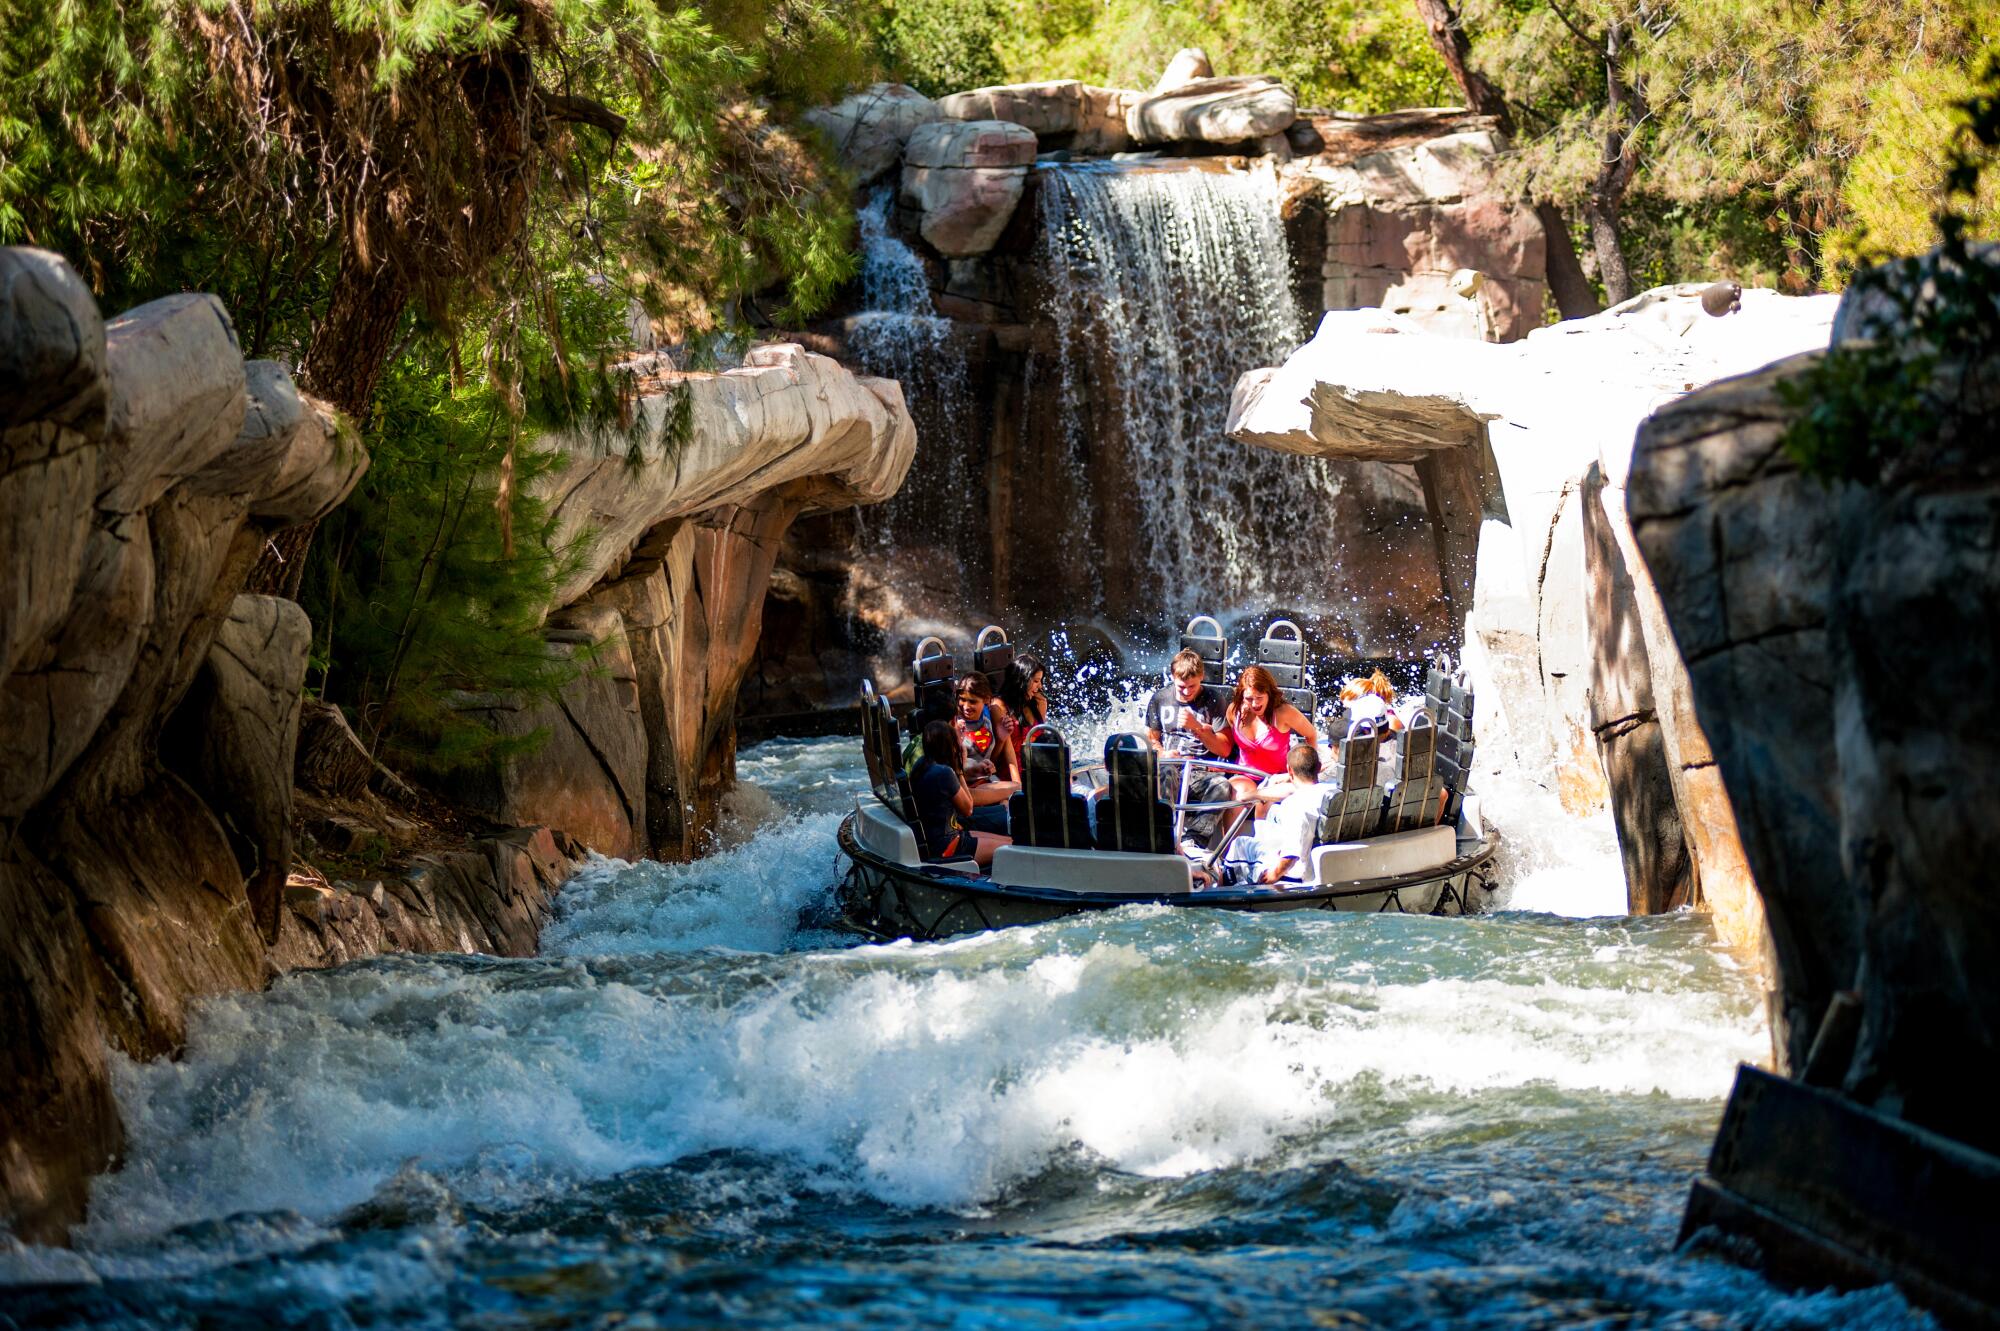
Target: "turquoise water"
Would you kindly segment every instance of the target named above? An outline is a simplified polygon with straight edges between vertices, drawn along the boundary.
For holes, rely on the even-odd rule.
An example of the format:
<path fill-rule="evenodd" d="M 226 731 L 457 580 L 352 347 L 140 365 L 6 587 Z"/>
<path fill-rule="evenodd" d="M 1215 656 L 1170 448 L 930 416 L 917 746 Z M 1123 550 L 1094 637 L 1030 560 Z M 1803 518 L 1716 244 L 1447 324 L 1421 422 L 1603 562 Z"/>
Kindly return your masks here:
<path fill-rule="evenodd" d="M 1477 919 L 1247 915 L 1146 907 L 932 945 L 861 946 L 830 919 L 835 823 L 861 779 L 852 741 L 776 741 L 745 752 L 740 768 L 785 810 L 734 848 L 689 866 L 594 864 L 566 889 L 537 960 L 400 956 L 302 976 L 203 1008 L 184 1059 L 120 1068 L 118 1092 L 131 1139 L 123 1169 L 100 1180 L 74 1250 L 0 1249 L 0 1326 L 764 1326 L 1902 1327 L 1928 1325 L 1891 1293 L 1784 1295 L 1745 1271 L 1672 1252 L 1681 1204 L 1706 1151 L 1736 1062 L 1768 1050 L 1755 982 L 1693 915 L 1636 920 L 1508 910 Z M 1517 875 L 1541 883 L 1533 901 L 1602 899 L 1590 860 L 1537 874 L 1516 845 Z"/>

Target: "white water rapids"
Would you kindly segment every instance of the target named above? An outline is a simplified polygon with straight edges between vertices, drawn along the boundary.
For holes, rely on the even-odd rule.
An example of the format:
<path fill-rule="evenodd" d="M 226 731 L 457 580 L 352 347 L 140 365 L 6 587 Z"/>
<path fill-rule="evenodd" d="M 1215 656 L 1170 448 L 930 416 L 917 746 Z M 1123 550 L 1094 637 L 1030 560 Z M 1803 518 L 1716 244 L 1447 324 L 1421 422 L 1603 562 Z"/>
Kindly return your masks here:
<path fill-rule="evenodd" d="M 21 1325 L 205 1325 L 289 1307 L 330 1325 L 571 1320 L 647 1308 L 662 1324 L 788 1323 L 841 1307 L 854 1324 L 927 1326 L 1106 1317 L 1125 1324 L 1294 1325 L 1314 1307 L 1346 1308 L 1372 1325 L 1920 1326 L 1893 1294 L 1787 1297 L 1734 1267 L 1671 1256 L 1672 1227 L 1737 1062 L 1766 1052 L 1755 984 L 1696 917 L 1238 915 L 1147 906 L 932 945 L 857 945 L 828 919 L 835 821 L 860 779 L 852 740 L 776 741 L 745 753 L 741 768 L 787 810 L 735 848 L 687 866 L 597 862 L 565 888 L 541 958 L 388 957 L 206 1003 L 182 1059 L 120 1066 L 117 1089 L 130 1136 L 125 1167 L 99 1181 L 76 1251 L 18 1250 L 4 1259 Z M 1556 876 L 1595 871 L 1571 856 Z"/>

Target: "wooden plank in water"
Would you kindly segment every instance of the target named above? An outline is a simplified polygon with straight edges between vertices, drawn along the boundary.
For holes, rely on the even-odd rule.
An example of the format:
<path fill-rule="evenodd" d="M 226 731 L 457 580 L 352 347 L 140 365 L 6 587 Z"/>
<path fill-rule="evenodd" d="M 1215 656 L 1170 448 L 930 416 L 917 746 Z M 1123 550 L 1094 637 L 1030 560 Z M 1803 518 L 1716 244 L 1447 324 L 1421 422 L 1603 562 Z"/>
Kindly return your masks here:
<path fill-rule="evenodd" d="M 1739 1259 L 1731 1244 L 1712 1241 L 1715 1233 L 1754 1240 L 1766 1275 L 1786 1285 L 1854 1287 L 1890 1281 L 1953 1327 L 2000 1328 L 2000 1159 L 1880 1113 L 1829 1090 L 1813 1088 L 1745 1065 L 1739 1073 L 1703 1178 L 1692 1189 L 1680 1236 Z"/>

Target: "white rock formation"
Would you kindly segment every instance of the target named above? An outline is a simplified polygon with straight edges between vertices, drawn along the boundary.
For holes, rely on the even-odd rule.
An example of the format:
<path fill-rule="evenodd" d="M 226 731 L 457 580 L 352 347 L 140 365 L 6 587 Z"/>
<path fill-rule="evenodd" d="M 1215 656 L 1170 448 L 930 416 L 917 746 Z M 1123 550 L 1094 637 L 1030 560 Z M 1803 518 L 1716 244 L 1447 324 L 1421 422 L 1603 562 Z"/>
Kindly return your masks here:
<path fill-rule="evenodd" d="M 1837 297 L 1789 298 L 1770 291 L 1745 291 L 1742 312 L 1715 319 L 1701 312 L 1698 285 L 1654 289 L 1591 319 L 1564 322 L 1505 345 L 1427 334 L 1410 320 L 1379 310 L 1336 311 L 1284 366 L 1244 375 L 1233 397 L 1229 433 L 1243 442 L 1311 455 L 1414 462 L 1426 483 L 1444 580 L 1464 625 L 1464 659 L 1478 680 L 1482 755 L 1547 772 L 1568 806 L 1581 812 L 1615 799 L 1624 780 L 1615 742 L 1643 722 L 1660 724 L 1674 793 L 1706 896 L 1723 909 L 1754 907 L 1740 853 L 1704 776 L 1707 746 L 1686 703 L 1685 675 L 1643 566 L 1635 562 L 1623 491 L 1637 425 L 1657 407 L 1706 384 L 1826 342 Z M 1615 629 L 1636 622 L 1648 660 L 1619 662 Z M 1627 600 L 1597 595 L 1614 575 L 1633 580 Z M 1656 861 L 1628 845 L 1628 868 Z M 1593 496 L 1601 512 L 1584 514 Z"/>
<path fill-rule="evenodd" d="M 919 232 L 937 251 L 952 258 L 986 253 L 1004 231 L 1023 192 L 1026 173 L 1037 152 L 1037 136 L 1025 126 L 1002 120 L 943 121 L 919 127 L 906 146 L 901 181 L 901 200 L 920 211 Z"/>
<path fill-rule="evenodd" d="M 1180 49 L 1171 59 L 1151 90 L 1154 95 L 1180 88 L 1191 82 L 1214 77 L 1213 67 L 1205 51 L 1197 47 Z"/>
<path fill-rule="evenodd" d="M 1271 76 L 1194 79 L 1163 92 L 1155 92 L 1133 105 L 1127 117 L 1127 129 L 1135 143 L 1148 146 L 1176 142 L 1243 143 L 1283 134 L 1297 118 L 1297 103 L 1292 91 Z"/>

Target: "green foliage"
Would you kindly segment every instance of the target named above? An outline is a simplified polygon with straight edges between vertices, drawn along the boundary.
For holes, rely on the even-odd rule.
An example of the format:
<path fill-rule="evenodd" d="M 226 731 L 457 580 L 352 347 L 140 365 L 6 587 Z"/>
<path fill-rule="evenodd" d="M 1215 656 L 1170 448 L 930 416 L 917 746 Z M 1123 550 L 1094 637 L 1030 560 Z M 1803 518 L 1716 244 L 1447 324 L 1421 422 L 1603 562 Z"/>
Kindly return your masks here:
<path fill-rule="evenodd" d="M 2000 57 L 1990 61 L 1980 91 L 1962 104 L 1963 123 L 1945 155 L 1944 202 L 1935 219 L 1942 240 L 1935 256 L 1888 261 L 1857 276 L 1848 296 L 1853 308 L 1882 309 L 1868 318 L 1869 339 L 1844 342 L 1779 391 L 1799 413 L 1784 436 L 1784 446 L 1806 472 L 1828 482 L 1877 483 L 1913 463 L 1939 464 L 1955 449 L 1983 449 L 1978 461 L 1991 465 L 1995 450 L 1982 392 L 1973 381 L 2000 359 L 2000 253 L 1973 243 L 1971 211 L 1981 198 L 1984 177 L 2000 155 Z"/>
<path fill-rule="evenodd" d="M 464 351 L 450 334 L 411 316 L 408 345 L 384 378 L 364 433 L 372 464 L 356 494 L 324 522 L 301 594 L 316 626 L 320 689 L 351 707 L 369 744 L 384 743 L 401 765 L 434 771 L 494 759 L 533 745 L 540 738 L 502 739 L 458 709 L 465 694 L 504 692 L 530 699 L 552 697 L 577 674 L 577 663 L 549 652 L 540 631 L 550 595 L 585 549 L 559 546 L 535 483 L 561 460 L 535 441 L 545 429 L 618 417 L 617 386 L 603 365 L 576 365 L 546 340 L 553 326 L 601 343 L 622 319 L 623 304 L 599 282 L 558 271 L 543 289 L 562 317 L 542 323 L 519 320 L 507 304 L 485 309 L 487 332 L 477 358 L 491 368 L 476 379 L 459 373 Z"/>
<path fill-rule="evenodd" d="M 932 97 L 1008 81 L 1008 72 L 996 48 L 996 38 L 1007 26 L 1008 16 L 1002 0 L 889 0 L 879 18 L 879 36 L 886 63 L 905 82 Z"/>
<path fill-rule="evenodd" d="M 533 482 L 554 460 L 536 441 L 556 424 L 620 419 L 630 408 L 607 360 L 629 341 L 628 308 L 639 301 L 664 339 L 700 349 L 741 334 L 757 312 L 796 322 L 822 307 L 854 268 L 849 200 L 791 118 L 874 74 L 874 37 L 822 0 L 0 0 L 0 243 L 33 242 L 69 256 L 111 311 L 186 288 L 216 292 L 231 310 L 247 353 L 291 362 L 306 389 L 349 411 L 374 458 L 361 489 L 314 540 L 301 597 L 317 625 L 317 687 L 355 712 L 364 736 L 449 765 L 493 752 L 493 737 L 459 719 L 451 700 L 462 690 L 550 695 L 576 667 L 546 653 L 539 625 L 572 551 L 552 548 Z"/>
<path fill-rule="evenodd" d="M 1292 85 L 1302 104 L 1362 113 L 1452 100 L 1450 82 L 1407 0 L 1045 0 L 894 0 L 882 29 L 885 59 L 898 76 L 932 96 L 997 82 L 1074 78 L 1104 86 L 1149 88 L 1178 48 L 1197 45 L 1206 51 L 1219 73 L 1270 73 Z"/>

